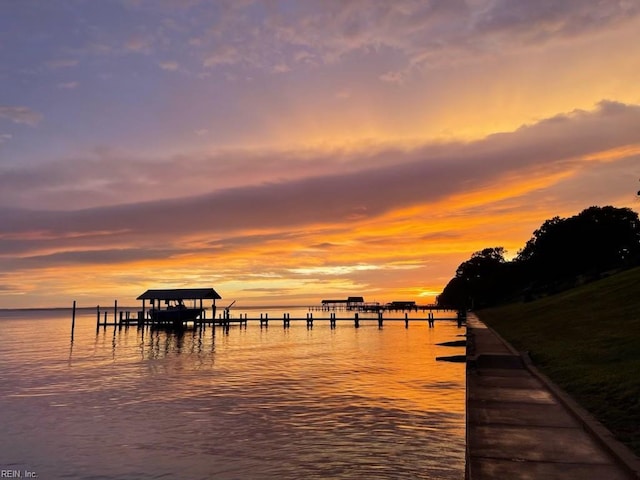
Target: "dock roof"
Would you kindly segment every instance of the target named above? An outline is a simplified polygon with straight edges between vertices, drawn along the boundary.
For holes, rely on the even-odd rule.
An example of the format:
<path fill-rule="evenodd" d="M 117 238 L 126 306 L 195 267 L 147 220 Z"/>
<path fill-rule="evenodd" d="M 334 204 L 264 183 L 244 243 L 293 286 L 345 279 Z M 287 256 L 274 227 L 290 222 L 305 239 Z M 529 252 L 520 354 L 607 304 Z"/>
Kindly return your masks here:
<path fill-rule="evenodd" d="M 212 288 L 183 288 L 179 289 L 151 289 L 146 291 L 137 298 L 139 300 L 174 300 L 213 299 L 221 299 L 222 297 Z"/>
<path fill-rule="evenodd" d="M 355 303 L 364 303 L 364 298 L 361 296 L 351 296 L 346 299 L 342 299 L 338 300 L 334 299 L 326 299 L 321 301 L 322 304 L 341 303 L 348 303 L 346 304 Z"/>

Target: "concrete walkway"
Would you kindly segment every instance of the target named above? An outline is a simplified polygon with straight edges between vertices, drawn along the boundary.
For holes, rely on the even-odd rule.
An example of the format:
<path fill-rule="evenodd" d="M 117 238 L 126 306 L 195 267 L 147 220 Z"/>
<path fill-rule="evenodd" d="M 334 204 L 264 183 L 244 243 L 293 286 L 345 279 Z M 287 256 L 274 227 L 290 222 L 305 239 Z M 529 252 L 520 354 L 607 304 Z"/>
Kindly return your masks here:
<path fill-rule="evenodd" d="M 610 433 L 553 384 L 524 358 L 475 316 L 470 313 L 467 319 L 468 344 L 467 349 L 467 466 L 466 479 L 471 480 L 520 479 L 569 480 L 573 479 L 616 480 L 640 478 L 640 462 L 632 452 L 613 438 Z"/>

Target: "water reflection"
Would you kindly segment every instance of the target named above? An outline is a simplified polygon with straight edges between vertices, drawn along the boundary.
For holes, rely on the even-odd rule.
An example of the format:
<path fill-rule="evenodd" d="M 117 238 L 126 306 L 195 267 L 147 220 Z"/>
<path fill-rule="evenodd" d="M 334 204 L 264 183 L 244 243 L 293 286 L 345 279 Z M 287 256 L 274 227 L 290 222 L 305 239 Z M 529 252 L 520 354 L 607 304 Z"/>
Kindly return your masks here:
<path fill-rule="evenodd" d="M 10 436 L 0 437 L 3 460 L 40 472 L 40 478 L 271 478 L 461 478 L 464 467 L 464 365 L 434 362 L 436 356 L 453 348 L 436 346 L 459 333 L 455 324 L 417 325 L 390 324 L 379 330 L 376 324 L 362 323 L 359 329 L 339 323 L 336 329 L 320 323 L 308 330 L 304 322 L 285 329 L 274 325 L 267 329 L 251 323 L 245 328 L 191 330 L 175 332 L 130 329 L 102 329 L 95 335 L 95 321 L 77 322 L 74 343 L 69 345 L 68 322 L 39 320 L 38 328 L 24 321 L 11 324 L 0 320 L 0 333 L 5 338 L 29 340 L 0 343 L 0 380 L 6 389 L 0 396 L 3 428 Z"/>

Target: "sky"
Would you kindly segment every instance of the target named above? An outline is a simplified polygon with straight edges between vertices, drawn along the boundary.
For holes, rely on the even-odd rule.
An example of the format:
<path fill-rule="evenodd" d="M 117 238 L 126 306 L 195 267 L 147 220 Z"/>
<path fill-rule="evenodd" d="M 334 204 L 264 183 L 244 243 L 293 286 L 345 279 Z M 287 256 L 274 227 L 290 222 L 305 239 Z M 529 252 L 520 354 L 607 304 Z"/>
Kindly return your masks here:
<path fill-rule="evenodd" d="M 639 208 L 640 143 L 640 3 L 636 0 L 380 0 L 99 0 L 0 0 L 0 308 L 110 304 L 135 305 L 137 296 L 149 288 L 214 287 L 223 298 L 218 305 L 317 305 L 322 300 L 358 295 L 370 302 L 401 300 L 431 303 L 473 251 L 502 245 L 511 259 L 547 218 L 571 216 L 592 205 Z"/>

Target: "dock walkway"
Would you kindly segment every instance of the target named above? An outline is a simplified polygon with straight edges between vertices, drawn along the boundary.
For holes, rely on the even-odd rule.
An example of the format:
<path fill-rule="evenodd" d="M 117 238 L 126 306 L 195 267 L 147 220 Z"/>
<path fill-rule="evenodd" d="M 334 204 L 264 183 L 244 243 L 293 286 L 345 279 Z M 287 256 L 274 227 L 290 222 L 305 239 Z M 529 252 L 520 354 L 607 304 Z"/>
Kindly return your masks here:
<path fill-rule="evenodd" d="M 469 314 L 467 320 L 468 345 L 467 356 L 467 480 L 504 479 L 551 480 L 594 479 L 619 480 L 640 478 L 640 461 L 630 450 L 615 440 L 607 430 L 543 375 L 498 335 L 481 322 L 475 315 Z"/>

